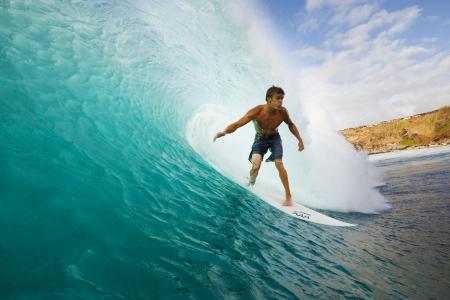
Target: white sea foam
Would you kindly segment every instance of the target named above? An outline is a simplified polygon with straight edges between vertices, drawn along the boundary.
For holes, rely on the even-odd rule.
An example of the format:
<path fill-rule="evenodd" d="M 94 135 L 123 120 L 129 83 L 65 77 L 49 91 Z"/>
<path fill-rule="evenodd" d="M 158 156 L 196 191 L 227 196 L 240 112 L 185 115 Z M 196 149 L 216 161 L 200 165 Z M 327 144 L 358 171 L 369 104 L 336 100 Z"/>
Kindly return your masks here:
<path fill-rule="evenodd" d="M 374 161 L 387 159 L 398 158 L 405 158 L 418 157 L 438 154 L 442 154 L 450 152 L 450 145 L 445 146 L 435 147 L 428 148 L 413 149 L 397 151 L 385 153 L 376 154 L 369 156 L 369 160 Z"/>

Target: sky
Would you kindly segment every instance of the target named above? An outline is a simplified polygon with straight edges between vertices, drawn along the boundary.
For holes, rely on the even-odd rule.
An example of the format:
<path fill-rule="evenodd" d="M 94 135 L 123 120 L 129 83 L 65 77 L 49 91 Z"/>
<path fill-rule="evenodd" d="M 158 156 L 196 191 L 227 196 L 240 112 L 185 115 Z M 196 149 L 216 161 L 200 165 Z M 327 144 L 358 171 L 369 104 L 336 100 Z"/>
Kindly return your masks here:
<path fill-rule="evenodd" d="M 445 105 L 450 105 L 450 1 L 376 0 L 258 0 L 259 6 L 270 19 L 270 23 L 277 40 L 282 41 L 280 47 L 282 54 L 289 62 L 299 88 L 302 101 L 317 104 L 333 116 L 337 129 L 366 125 L 434 110 Z"/>

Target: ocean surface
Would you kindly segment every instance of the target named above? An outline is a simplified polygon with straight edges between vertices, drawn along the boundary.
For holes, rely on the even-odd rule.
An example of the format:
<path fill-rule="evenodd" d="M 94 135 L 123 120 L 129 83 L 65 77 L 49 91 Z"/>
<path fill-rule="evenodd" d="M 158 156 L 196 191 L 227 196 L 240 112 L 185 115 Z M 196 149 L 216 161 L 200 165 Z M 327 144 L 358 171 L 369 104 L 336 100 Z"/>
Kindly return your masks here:
<path fill-rule="evenodd" d="M 242 111 L 255 103 L 272 83 L 270 67 L 254 56 L 245 31 L 230 19 L 230 8 L 218 1 L 0 1 L 0 299 L 317 299 L 446 299 L 450 293 L 450 152 L 447 148 L 367 158 L 353 152 L 343 139 L 334 134 L 309 134 L 313 125 L 305 124 L 306 149 L 298 169 L 286 139 L 288 171 L 301 179 L 299 198 L 308 205 L 338 219 L 360 225 L 350 228 L 327 227 L 296 220 L 276 210 L 237 183 L 228 173 L 243 174 L 239 168 L 248 170 L 247 153 L 222 146 L 226 153 L 213 152 L 197 133 L 222 116 L 218 111 Z"/>

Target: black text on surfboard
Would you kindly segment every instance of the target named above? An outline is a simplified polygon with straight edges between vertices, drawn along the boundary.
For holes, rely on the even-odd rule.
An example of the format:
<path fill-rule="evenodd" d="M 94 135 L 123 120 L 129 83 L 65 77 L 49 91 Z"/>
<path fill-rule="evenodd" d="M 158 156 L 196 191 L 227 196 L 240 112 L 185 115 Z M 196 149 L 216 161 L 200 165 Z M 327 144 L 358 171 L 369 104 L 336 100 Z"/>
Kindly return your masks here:
<path fill-rule="evenodd" d="M 304 219 L 308 219 L 310 218 L 310 214 L 305 212 L 299 211 L 294 211 L 293 214 L 299 217 Z"/>

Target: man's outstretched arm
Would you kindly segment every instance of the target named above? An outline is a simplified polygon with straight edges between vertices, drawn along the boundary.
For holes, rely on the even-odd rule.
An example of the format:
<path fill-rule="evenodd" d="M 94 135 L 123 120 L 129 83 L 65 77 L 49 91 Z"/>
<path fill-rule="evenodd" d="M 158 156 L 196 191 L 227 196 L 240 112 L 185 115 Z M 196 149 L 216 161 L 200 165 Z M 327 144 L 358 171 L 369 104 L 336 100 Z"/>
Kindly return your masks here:
<path fill-rule="evenodd" d="M 289 129 L 293 135 L 297 138 L 298 142 L 298 147 L 299 151 L 301 151 L 305 148 L 304 147 L 303 141 L 295 124 L 294 124 L 290 118 L 287 110 L 285 110 L 285 114 L 286 113 L 284 122 L 287 124 Z"/>
<path fill-rule="evenodd" d="M 227 126 L 224 131 L 218 132 L 215 136 L 213 140 L 215 142 L 217 138 L 223 137 L 227 134 L 233 133 L 235 131 L 239 128 L 245 125 L 251 121 L 255 119 L 256 116 L 260 109 L 260 107 L 258 106 L 250 110 L 241 118 L 237 121 Z"/>

